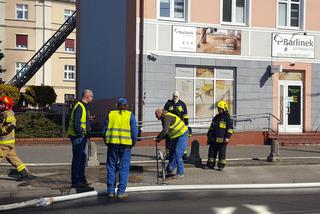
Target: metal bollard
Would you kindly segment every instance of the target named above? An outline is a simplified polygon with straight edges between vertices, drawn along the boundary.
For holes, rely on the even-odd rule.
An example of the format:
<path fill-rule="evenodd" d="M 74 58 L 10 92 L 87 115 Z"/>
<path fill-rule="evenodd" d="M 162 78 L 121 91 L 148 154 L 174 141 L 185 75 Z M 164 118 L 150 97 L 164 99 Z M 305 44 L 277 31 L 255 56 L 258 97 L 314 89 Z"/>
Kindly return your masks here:
<path fill-rule="evenodd" d="M 200 145 L 198 141 L 196 140 L 194 140 L 191 145 L 191 151 L 190 155 L 188 159 L 188 163 L 193 164 L 196 166 L 201 166 L 202 162 L 200 155 Z"/>
<path fill-rule="evenodd" d="M 270 162 L 279 161 L 280 159 L 279 144 L 279 142 L 275 140 L 272 140 L 271 143 L 271 150 L 269 156 L 267 157 L 267 161 Z"/>
<path fill-rule="evenodd" d="M 88 147 L 89 158 L 88 165 L 89 167 L 94 166 L 99 166 L 99 162 L 97 158 L 97 146 L 95 142 L 89 140 L 89 145 L 88 143 L 89 149 Z"/>

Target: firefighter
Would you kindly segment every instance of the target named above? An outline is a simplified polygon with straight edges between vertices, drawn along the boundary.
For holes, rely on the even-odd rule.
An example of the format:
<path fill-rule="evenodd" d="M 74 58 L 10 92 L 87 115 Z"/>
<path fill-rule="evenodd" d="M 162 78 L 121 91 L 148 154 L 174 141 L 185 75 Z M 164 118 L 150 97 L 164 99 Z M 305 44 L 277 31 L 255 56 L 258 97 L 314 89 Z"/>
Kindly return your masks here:
<path fill-rule="evenodd" d="M 169 162 L 166 170 L 168 176 L 173 176 L 173 171 L 177 168 L 176 178 L 182 178 L 184 175 L 184 165 L 182 157 L 186 148 L 188 140 L 188 134 L 189 136 L 188 128 L 180 118 L 176 115 L 160 108 L 155 111 L 155 115 L 157 119 L 162 121 L 162 126 L 163 128 L 156 138 L 156 143 L 158 143 L 165 138 L 168 137 L 170 141 Z"/>
<path fill-rule="evenodd" d="M 31 176 L 26 166 L 20 159 L 16 154 L 15 143 L 15 135 L 16 123 L 16 119 L 12 110 L 13 102 L 11 98 L 7 96 L 0 97 L 0 163 L 4 157 L 9 163 L 16 167 L 17 171 L 20 175 L 17 181 L 22 181 L 29 178 L 30 180 Z"/>
<path fill-rule="evenodd" d="M 108 148 L 107 151 L 107 159 L 106 163 L 107 169 L 107 192 L 109 198 L 115 198 L 116 196 L 120 199 L 129 197 L 125 192 L 129 175 L 130 169 L 131 149 L 136 144 L 138 132 L 137 123 L 135 117 L 132 112 L 128 111 L 128 103 L 127 99 L 123 98 L 119 98 L 117 102 L 117 110 L 114 110 L 109 113 L 104 123 L 104 126 L 102 132 L 104 140 Z M 115 194 L 116 188 L 116 174 L 119 170 L 119 183 L 117 191 L 117 195 Z"/>
<path fill-rule="evenodd" d="M 230 140 L 230 138 L 233 133 L 233 124 L 232 119 L 228 111 L 228 104 L 224 101 L 219 101 L 217 104 L 218 113 L 212 120 L 212 122 L 207 134 L 209 147 L 208 158 L 207 166 L 212 169 L 214 169 L 216 162 L 217 155 L 219 155 L 218 166 L 218 170 L 221 171 L 223 170 L 226 164 L 226 153 L 227 145 Z"/>
<path fill-rule="evenodd" d="M 185 124 L 187 127 L 189 124 L 189 120 L 188 116 L 187 107 L 185 103 L 180 99 L 180 96 L 179 91 L 174 91 L 173 94 L 172 99 L 168 100 L 165 105 L 163 109 L 169 112 L 178 116 Z M 169 154 L 170 148 L 170 143 L 168 137 L 166 140 L 166 154 Z M 183 156 L 183 160 L 187 160 L 187 148 L 184 152 Z M 191 127 L 188 127 L 189 133 L 189 137 L 191 137 L 192 133 Z M 169 157 L 169 155 L 166 156 Z"/>

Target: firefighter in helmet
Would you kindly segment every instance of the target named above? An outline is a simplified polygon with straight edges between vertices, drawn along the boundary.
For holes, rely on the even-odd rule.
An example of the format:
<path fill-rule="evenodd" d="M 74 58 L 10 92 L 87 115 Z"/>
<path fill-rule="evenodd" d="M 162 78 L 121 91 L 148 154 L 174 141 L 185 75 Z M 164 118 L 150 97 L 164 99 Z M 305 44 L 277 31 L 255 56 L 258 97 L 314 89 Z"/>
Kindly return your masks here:
<path fill-rule="evenodd" d="M 233 124 L 232 119 L 228 111 L 228 106 L 226 102 L 222 100 L 217 103 L 217 107 L 218 113 L 212 120 L 212 122 L 207 134 L 208 140 L 209 149 L 207 166 L 212 169 L 214 169 L 216 162 L 217 154 L 219 158 L 217 166 L 219 171 L 222 171 L 226 164 L 226 153 L 227 145 L 230 140 L 230 138 L 233 133 Z"/>
<path fill-rule="evenodd" d="M 16 119 L 12 110 L 13 102 L 11 98 L 7 96 L 0 97 L 0 163 L 4 157 L 7 161 L 15 167 L 20 175 L 20 178 L 16 181 L 32 178 L 26 166 L 20 159 L 16 154 L 15 143 L 15 135 L 16 123 Z"/>

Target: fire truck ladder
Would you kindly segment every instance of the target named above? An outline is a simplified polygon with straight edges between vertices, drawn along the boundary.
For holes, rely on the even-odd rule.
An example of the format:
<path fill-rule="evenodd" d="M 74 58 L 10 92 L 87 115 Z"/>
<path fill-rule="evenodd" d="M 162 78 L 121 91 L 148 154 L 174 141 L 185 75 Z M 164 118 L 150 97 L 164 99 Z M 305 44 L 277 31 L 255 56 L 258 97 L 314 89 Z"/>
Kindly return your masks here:
<path fill-rule="evenodd" d="M 64 23 L 55 33 L 37 52 L 22 68 L 8 83 L 9 85 L 13 85 L 19 88 L 19 89 L 23 87 L 36 73 L 52 55 L 61 45 L 65 40 L 70 33 L 76 28 L 76 12 L 74 12 Z"/>

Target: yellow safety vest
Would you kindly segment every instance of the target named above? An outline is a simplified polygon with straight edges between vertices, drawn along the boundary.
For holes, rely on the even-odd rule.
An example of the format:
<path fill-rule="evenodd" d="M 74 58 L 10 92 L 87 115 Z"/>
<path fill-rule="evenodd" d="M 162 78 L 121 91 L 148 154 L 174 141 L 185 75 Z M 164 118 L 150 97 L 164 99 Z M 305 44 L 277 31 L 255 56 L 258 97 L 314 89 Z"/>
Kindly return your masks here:
<path fill-rule="evenodd" d="M 111 144 L 132 145 L 131 129 L 130 120 L 131 116 L 131 112 L 126 110 L 121 112 L 121 115 L 119 110 L 114 110 L 109 113 L 108 120 L 108 126 L 105 135 L 105 143 L 107 144 Z"/>
<path fill-rule="evenodd" d="M 170 126 L 168 135 L 170 139 L 178 138 L 179 137 L 183 135 L 188 129 L 188 128 L 180 118 L 176 115 L 169 112 L 168 112 L 164 115 L 166 116 L 168 115 L 176 118 L 175 122 L 174 124 Z"/>
<path fill-rule="evenodd" d="M 16 125 L 16 120 L 14 116 L 14 112 L 12 111 L 5 111 L 2 113 L 4 116 L 4 117 L 2 125 L 9 124 Z M 1 136 L 0 139 L 0 144 L 14 144 L 15 142 L 15 130 L 14 128 L 11 132 L 6 135 Z M 1 127 L 1 132 L 4 133 L 6 132 L 6 128 L 5 127 Z"/>
<path fill-rule="evenodd" d="M 86 131 L 86 124 L 87 114 L 85 106 L 79 100 L 74 107 L 72 111 L 71 116 L 69 122 L 68 131 L 68 135 L 72 136 L 76 136 L 76 133 L 74 129 L 74 111 L 78 106 L 79 104 L 82 109 L 82 113 L 80 121 L 80 126 L 82 130 Z"/>

